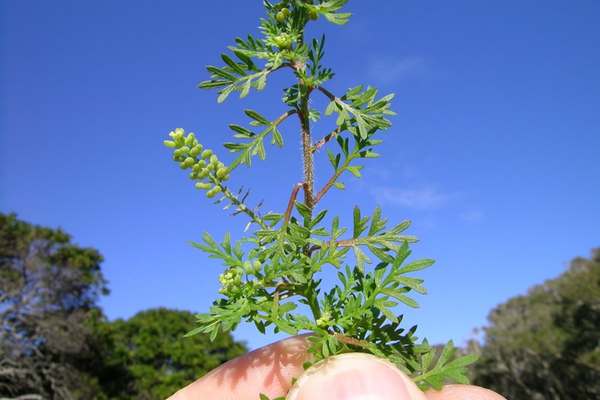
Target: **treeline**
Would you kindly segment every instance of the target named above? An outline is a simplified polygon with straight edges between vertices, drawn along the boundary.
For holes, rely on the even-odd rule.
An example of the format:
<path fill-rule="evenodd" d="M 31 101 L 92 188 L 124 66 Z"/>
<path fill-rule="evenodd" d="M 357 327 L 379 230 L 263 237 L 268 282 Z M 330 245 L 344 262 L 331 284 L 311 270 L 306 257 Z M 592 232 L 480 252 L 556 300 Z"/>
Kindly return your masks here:
<path fill-rule="evenodd" d="M 593 250 L 590 258 L 577 258 L 572 261 L 567 271 L 557 278 L 531 288 L 526 295 L 515 297 L 495 308 L 489 315 L 489 324 L 485 331 L 485 341 L 482 347 L 473 342 L 471 349 L 481 353 L 480 361 L 473 368 L 473 383 L 495 390 L 511 400 L 583 400 L 600 399 L 600 248 Z"/>
<path fill-rule="evenodd" d="M 245 352 L 247 348 L 227 334 L 220 335 L 214 343 L 202 335 L 181 339 L 194 323 L 191 312 L 161 309 L 143 311 L 128 320 L 108 321 L 97 304 L 99 297 L 109 292 L 101 270 L 102 257 L 95 249 L 79 247 L 71 242 L 70 236 L 61 230 L 36 226 L 20 220 L 13 214 L 0 214 L 0 399 L 41 400 L 118 399 L 153 400 L 163 399 L 203 374 L 228 360 Z M 531 289 L 526 295 L 515 297 L 491 311 L 483 344 L 472 342 L 465 351 L 480 353 L 480 360 L 472 370 L 472 380 L 477 384 L 495 390 L 511 400 L 559 400 L 600 398 L 600 249 L 595 249 L 590 258 L 576 258 L 564 274 Z"/>
<path fill-rule="evenodd" d="M 206 336 L 199 335 L 185 339 L 181 338 L 195 324 L 191 312 L 161 309 L 143 311 L 128 320 L 107 321 L 97 303 L 99 296 L 109 292 L 100 268 L 103 257 L 94 249 L 79 247 L 71 242 L 70 236 L 61 230 L 35 226 L 17 219 L 15 215 L 0 215 L 0 399 L 41 400 L 135 399 L 140 400 L 163 399 L 208 371 L 246 351 L 245 346 L 233 340 L 229 334 L 220 335 L 215 342 L 210 342 Z"/>

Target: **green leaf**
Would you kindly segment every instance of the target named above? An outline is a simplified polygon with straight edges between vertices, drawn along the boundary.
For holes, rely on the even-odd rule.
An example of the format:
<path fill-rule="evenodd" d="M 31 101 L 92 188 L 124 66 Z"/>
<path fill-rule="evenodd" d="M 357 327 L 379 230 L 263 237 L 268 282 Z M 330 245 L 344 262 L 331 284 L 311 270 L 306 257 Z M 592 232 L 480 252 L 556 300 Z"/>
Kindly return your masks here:
<path fill-rule="evenodd" d="M 247 109 L 243 111 L 247 116 L 256 121 L 260 124 L 263 125 L 268 125 L 271 123 L 266 118 L 257 112 L 253 110 L 249 109 Z"/>
<path fill-rule="evenodd" d="M 359 178 L 362 176 L 360 172 L 360 171 L 362 168 L 362 166 L 348 166 L 346 169 L 350 172 L 356 177 Z"/>
<path fill-rule="evenodd" d="M 427 268 L 431 266 L 435 263 L 435 260 L 431 259 L 424 259 L 420 260 L 417 260 L 403 266 L 399 271 L 399 273 L 407 273 L 421 270 Z"/>
<path fill-rule="evenodd" d="M 254 133 L 251 131 L 239 125 L 235 124 L 229 124 L 229 128 L 232 130 L 245 137 L 250 137 L 254 136 Z"/>
<path fill-rule="evenodd" d="M 277 128 L 277 127 L 274 126 L 273 128 L 272 135 L 272 144 L 274 144 L 278 146 L 279 147 L 283 147 L 284 144 L 282 135 L 281 134 Z"/>
<path fill-rule="evenodd" d="M 219 95 L 217 99 L 217 102 L 220 103 L 224 102 L 234 89 L 234 87 L 232 86 L 228 86 L 228 87 L 222 90 Z"/>
<path fill-rule="evenodd" d="M 228 65 L 236 72 L 240 75 L 245 75 L 245 72 L 243 68 L 233 61 L 230 57 L 225 54 L 222 54 L 221 56 L 224 62 Z"/>

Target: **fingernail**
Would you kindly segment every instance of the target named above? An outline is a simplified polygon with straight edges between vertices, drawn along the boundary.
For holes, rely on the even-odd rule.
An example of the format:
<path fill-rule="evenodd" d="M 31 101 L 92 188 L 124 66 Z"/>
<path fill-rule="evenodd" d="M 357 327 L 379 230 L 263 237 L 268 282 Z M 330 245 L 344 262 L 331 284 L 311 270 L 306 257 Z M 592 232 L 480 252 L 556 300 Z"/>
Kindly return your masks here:
<path fill-rule="evenodd" d="M 350 353 L 330 358 L 312 367 L 301 376 L 288 395 L 287 400 L 318 400 L 322 399 L 335 400 L 412 400 L 411 394 L 405 383 L 406 379 L 400 371 L 388 362 L 368 354 L 358 353 Z"/>

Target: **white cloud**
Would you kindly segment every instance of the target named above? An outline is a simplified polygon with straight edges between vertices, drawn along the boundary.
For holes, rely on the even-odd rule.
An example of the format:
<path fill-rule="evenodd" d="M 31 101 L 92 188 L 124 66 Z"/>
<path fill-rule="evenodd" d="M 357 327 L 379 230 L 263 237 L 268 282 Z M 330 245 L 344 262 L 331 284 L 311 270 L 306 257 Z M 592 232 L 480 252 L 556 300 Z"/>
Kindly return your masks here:
<path fill-rule="evenodd" d="M 422 72 L 426 69 L 426 65 L 424 59 L 420 57 L 410 56 L 412 57 L 394 58 L 384 58 L 380 57 L 371 59 L 368 66 L 368 73 L 373 79 L 385 84 L 392 83 L 418 74 Z"/>
<path fill-rule="evenodd" d="M 452 196 L 441 192 L 436 189 L 431 187 L 427 187 L 415 189 L 403 189 L 387 186 L 373 188 L 372 193 L 378 202 L 384 204 L 388 204 L 421 210 L 438 208 L 443 206 L 449 201 Z"/>

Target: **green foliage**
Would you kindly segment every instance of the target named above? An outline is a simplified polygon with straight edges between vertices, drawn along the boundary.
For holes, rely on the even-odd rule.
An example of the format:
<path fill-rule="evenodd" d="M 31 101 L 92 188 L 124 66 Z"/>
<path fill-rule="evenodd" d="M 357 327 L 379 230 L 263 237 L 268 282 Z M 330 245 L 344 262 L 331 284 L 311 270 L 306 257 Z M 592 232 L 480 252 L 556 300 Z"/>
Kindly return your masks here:
<path fill-rule="evenodd" d="M 378 157 L 374 148 L 382 143 L 379 135 L 390 127 L 392 93 L 378 98 L 377 88 L 359 85 L 337 97 L 324 86 L 334 75 L 332 69 L 322 64 L 325 56 L 325 36 L 308 40 L 304 31 L 308 23 L 321 17 L 340 26 L 348 22 L 351 14 L 341 11 L 348 0 L 307 1 L 303 0 L 283 0 L 276 4 L 264 0 L 266 15 L 260 22 L 261 37 L 237 38 L 229 54 L 221 54 L 224 66 L 208 66 L 210 78 L 199 85 L 203 89 L 217 89 L 219 103 L 236 91 L 243 99 L 254 89 L 260 91 L 265 87 L 269 75 L 278 71 L 290 71 L 295 81 L 283 89 L 283 113 L 273 121 L 255 110 L 243 111 L 250 120 L 249 125 L 229 124 L 236 140 L 223 144 L 236 157 L 229 164 L 222 163 L 213 151 L 204 149 L 193 134 L 187 134 L 180 128 L 173 131 L 165 145 L 174 149 L 173 158 L 184 169 L 191 170 L 190 177 L 198 188 L 236 214 L 246 214 L 249 218 L 246 237 L 234 241 L 228 233 L 220 242 L 207 233 L 195 246 L 223 263 L 225 270 L 220 276 L 221 296 L 206 314 L 197 315 L 197 327 L 188 334 L 204 333 L 216 340 L 223 331 L 233 330 L 242 321 L 253 323 L 264 334 L 268 329 L 294 334 L 313 331 L 311 351 L 317 361 L 332 355 L 353 351 L 368 352 L 390 360 L 413 377 L 423 388 L 440 386 L 448 380 L 465 382 L 465 366 L 473 361 L 472 357 L 456 358 L 451 343 L 438 355 L 427 342 L 415 337 L 415 326 L 408 329 L 401 327 L 402 316 L 395 313 L 397 306 L 418 307 L 414 294 L 424 294 L 423 281 L 411 274 L 434 264 L 431 259 L 407 261 L 410 254 L 409 244 L 416 242 L 416 238 L 405 233 L 410 225 L 408 221 L 389 227 L 379 207 L 370 215 L 364 215 L 356 206 L 352 230 L 342 227 L 338 217 L 326 218 L 328 211 L 318 209 L 318 204 L 332 187 L 342 189 L 346 186 L 340 180 L 346 171 L 360 179 L 362 166 L 358 162 Z M 285 144 L 281 125 L 292 115 L 300 120 L 303 151 L 304 179 L 292 191 L 287 209 L 281 213 L 261 213 L 260 205 L 252 207 L 247 204 L 248 190 L 230 190 L 228 179 L 242 165 L 251 166 L 253 158 L 266 159 L 268 141 L 279 148 Z M 310 97 L 318 92 L 330 100 L 323 113 L 323 118 L 334 117 L 335 129 L 314 141 L 311 123 L 321 119 L 321 111 L 310 108 Z M 335 150 L 326 149 L 333 172 L 320 191 L 315 191 L 314 158 L 321 149 L 336 144 Z M 326 268 L 338 269 L 339 284 L 327 292 L 322 289 L 320 274 Z M 296 199 L 300 189 L 304 194 L 304 201 Z"/>
<path fill-rule="evenodd" d="M 3 328 L 0 332 L 0 398 L 100 400 L 115 399 L 159 400 L 165 398 L 201 375 L 245 352 L 245 346 L 232 340 L 231 335 L 223 334 L 211 342 L 206 335 L 180 340 L 195 321 L 191 312 L 162 309 L 144 311 L 127 320 L 107 321 L 96 304 L 99 295 L 109 293 L 99 266 L 103 258 L 97 250 L 78 246 L 72 243 L 69 235 L 61 230 L 36 226 L 20 220 L 13 214 L 0 214 L 0 320 Z"/>
<path fill-rule="evenodd" d="M 184 340 L 180 340 L 194 321 L 193 313 L 162 308 L 143 311 L 127 320 L 119 320 L 104 324 L 99 328 L 107 341 L 107 349 L 104 363 L 109 367 L 117 366 L 123 369 L 118 377 L 113 374 L 105 376 L 102 383 L 109 389 L 111 381 L 118 381 L 118 385 L 109 392 L 112 399 L 165 399 L 195 379 L 227 361 L 244 353 L 246 349 L 242 344 L 234 342 L 230 335 L 221 335 L 212 342 L 204 335 L 198 335 Z"/>
<path fill-rule="evenodd" d="M 595 249 L 590 259 L 578 258 L 572 261 L 569 269 L 559 277 L 532 288 L 526 295 L 513 298 L 493 310 L 489 316 L 490 325 L 486 329 L 485 345 L 480 349 L 481 359 L 473 371 L 476 383 L 494 390 L 513 400 L 528 399 L 560 400 L 569 399 L 591 399 L 600 397 L 600 249 Z"/>
<path fill-rule="evenodd" d="M 0 397 L 42 398 L 47 399 L 103 399 L 95 371 L 98 366 L 97 341 L 91 325 L 101 316 L 95 304 L 99 295 L 107 293 L 105 281 L 100 271 L 101 255 L 94 249 L 81 247 L 72 243 L 69 235 L 61 230 L 36 226 L 20 220 L 13 214 L 0 214 L 0 340 Z"/>

